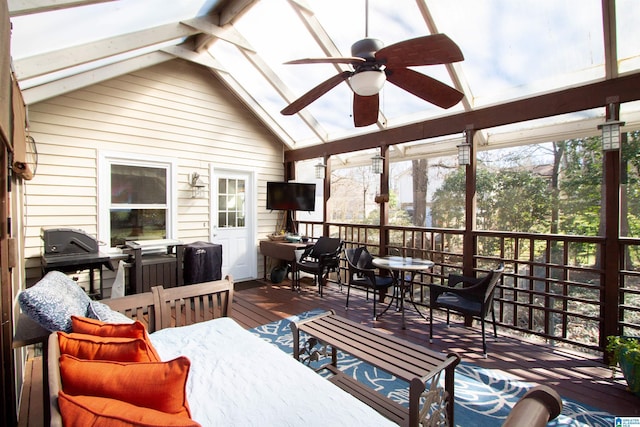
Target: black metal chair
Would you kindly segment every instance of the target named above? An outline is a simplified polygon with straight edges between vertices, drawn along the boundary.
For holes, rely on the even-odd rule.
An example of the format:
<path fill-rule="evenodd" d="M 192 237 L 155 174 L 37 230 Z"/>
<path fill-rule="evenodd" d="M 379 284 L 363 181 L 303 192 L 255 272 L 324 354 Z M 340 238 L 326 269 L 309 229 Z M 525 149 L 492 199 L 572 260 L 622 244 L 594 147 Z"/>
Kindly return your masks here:
<path fill-rule="evenodd" d="M 504 270 L 504 264 L 501 263 L 498 268 L 489 272 L 486 276 L 478 278 L 449 274 L 447 286 L 430 284 L 430 341 L 433 336 L 433 308 L 445 309 L 447 313 L 447 325 L 449 325 L 449 315 L 451 311 L 467 316 L 479 317 L 481 324 L 484 357 L 487 353 L 485 334 L 485 318 L 491 313 L 494 333 L 497 339 L 497 331 L 493 304 L 495 287 Z"/>
<path fill-rule="evenodd" d="M 299 290 L 299 274 L 301 271 L 314 275 L 319 287 L 319 295 L 323 297 L 323 287 L 326 283 L 327 277 L 330 272 L 338 272 L 338 283 L 341 284 L 339 271 L 340 263 L 340 255 L 342 251 L 343 242 L 338 238 L 323 237 L 319 238 L 315 244 L 305 249 L 299 260 L 295 260 L 296 282 L 296 286 Z"/>
<path fill-rule="evenodd" d="M 383 276 L 376 274 L 376 269 L 372 263 L 373 258 L 365 247 L 345 249 L 345 254 L 348 267 L 348 283 L 346 305 L 347 310 L 349 306 L 350 289 L 352 285 L 360 286 L 366 288 L 366 297 L 369 298 L 369 288 L 373 293 L 373 319 L 377 320 L 376 303 L 376 297 L 379 296 L 382 302 L 389 288 L 394 284 L 394 280 L 392 276 Z"/>

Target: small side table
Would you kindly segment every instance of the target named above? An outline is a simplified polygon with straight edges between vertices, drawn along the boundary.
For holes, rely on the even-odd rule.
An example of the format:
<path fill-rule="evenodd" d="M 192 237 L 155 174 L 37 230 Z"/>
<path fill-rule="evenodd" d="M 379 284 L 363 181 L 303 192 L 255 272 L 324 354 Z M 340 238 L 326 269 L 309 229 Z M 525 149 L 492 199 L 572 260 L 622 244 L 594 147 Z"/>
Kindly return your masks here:
<path fill-rule="evenodd" d="M 390 270 L 395 279 L 396 287 L 393 295 L 399 298 L 400 305 L 400 309 L 402 316 L 402 329 L 406 329 L 405 321 L 404 300 L 405 291 L 413 285 L 413 281 L 416 274 L 430 269 L 435 265 L 432 261 L 418 258 L 391 256 L 385 257 L 377 257 L 373 259 L 372 263 L 377 268 Z M 422 318 L 426 320 L 424 316 L 418 309 L 412 297 L 411 303 L 416 311 Z M 388 306 L 378 316 L 378 318 L 385 314 L 393 302 L 393 297 Z M 411 272 L 410 281 L 406 281 L 404 275 L 405 272 Z"/>
<path fill-rule="evenodd" d="M 263 256 L 263 266 L 264 278 L 266 281 L 267 275 L 267 257 L 284 261 L 291 264 L 292 268 L 291 274 L 293 279 L 295 275 L 295 259 L 296 261 L 295 251 L 299 249 L 304 249 L 311 244 L 308 243 L 300 242 L 301 243 L 282 241 L 260 240 L 259 247 L 260 252 Z M 292 284 L 291 290 L 295 290 L 294 281 L 292 278 Z"/>

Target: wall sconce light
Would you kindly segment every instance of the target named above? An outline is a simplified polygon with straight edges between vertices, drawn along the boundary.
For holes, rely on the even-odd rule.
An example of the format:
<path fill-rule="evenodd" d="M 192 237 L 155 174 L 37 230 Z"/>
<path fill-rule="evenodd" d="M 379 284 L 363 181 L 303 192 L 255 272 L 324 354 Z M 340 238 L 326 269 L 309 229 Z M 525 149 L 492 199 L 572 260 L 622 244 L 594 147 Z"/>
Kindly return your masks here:
<path fill-rule="evenodd" d="M 615 150 L 620 148 L 620 127 L 626 123 L 615 119 L 615 109 L 612 105 L 610 108 L 611 114 L 610 112 L 611 117 L 607 119 L 605 123 L 598 125 L 598 129 L 602 129 L 602 147 L 603 151 Z"/>
<path fill-rule="evenodd" d="M 192 198 L 203 198 L 206 185 L 203 182 L 200 178 L 200 176 L 197 172 L 193 172 L 190 177 L 190 184 L 192 191 Z"/>
<path fill-rule="evenodd" d="M 461 144 L 457 145 L 458 153 L 458 165 L 471 165 L 471 145 L 468 139 L 466 130 L 463 134 L 463 140 Z"/>
<path fill-rule="evenodd" d="M 373 173 L 378 174 L 382 174 L 383 172 L 384 157 L 382 157 L 378 152 L 376 155 L 371 158 L 372 162 L 372 169 Z"/>
<path fill-rule="evenodd" d="M 325 171 L 327 166 L 324 164 L 323 160 L 320 160 L 315 166 L 315 177 L 318 179 L 324 179 L 325 177 Z"/>

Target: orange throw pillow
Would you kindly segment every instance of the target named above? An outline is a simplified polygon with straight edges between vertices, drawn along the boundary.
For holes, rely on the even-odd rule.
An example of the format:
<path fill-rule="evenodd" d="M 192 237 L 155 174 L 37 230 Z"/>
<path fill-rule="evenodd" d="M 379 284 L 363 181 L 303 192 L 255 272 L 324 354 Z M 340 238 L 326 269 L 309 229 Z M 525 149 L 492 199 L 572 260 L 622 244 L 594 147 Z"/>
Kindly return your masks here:
<path fill-rule="evenodd" d="M 199 423 L 189 418 L 168 414 L 148 408 L 137 407 L 128 403 L 112 399 L 90 396 L 71 396 L 61 391 L 58 397 L 58 403 L 64 426 L 69 427 L 84 427 L 88 426 L 99 427 L 129 427 L 133 426 L 146 427 L 202 427 Z"/>
<path fill-rule="evenodd" d="M 131 323 L 110 323 L 86 317 L 75 316 L 71 316 L 72 326 L 72 332 L 77 333 L 109 337 L 138 338 L 144 339 L 146 334 L 145 335 L 146 329 L 142 323 L 138 321 Z"/>
<path fill-rule="evenodd" d="M 186 386 L 190 365 L 189 359 L 182 356 L 168 362 L 130 363 L 100 360 L 83 360 L 67 355 L 62 355 L 59 361 L 60 373 L 64 392 L 69 395 L 86 395 L 116 399 L 138 406 L 144 407 L 168 413 L 190 417 L 186 393 Z"/>
<path fill-rule="evenodd" d="M 73 333 L 69 334 L 59 331 L 58 335 L 60 354 L 67 354 L 81 359 L 96 360 L 109 360 L 125 362 L 146 362 L 157 361 L 157 357 L 155 351 L 151 351 L 144 339 L 109 337 L 101 337 L 90 335 Z"/>
<path fill-rule="evenodd" d="M 85 317 L 71 316 L 72 324 L 72 332 L 76 333 L 94 335 L 104 337 L 138 338 L 146 341 L 150 349 L 154 354 L 157 361 L 161 360 L 150 340 L 145 327 L 141 322 L 137 321 L 128 324 L 116 323 L 109 323 L 95 319 Z"/>

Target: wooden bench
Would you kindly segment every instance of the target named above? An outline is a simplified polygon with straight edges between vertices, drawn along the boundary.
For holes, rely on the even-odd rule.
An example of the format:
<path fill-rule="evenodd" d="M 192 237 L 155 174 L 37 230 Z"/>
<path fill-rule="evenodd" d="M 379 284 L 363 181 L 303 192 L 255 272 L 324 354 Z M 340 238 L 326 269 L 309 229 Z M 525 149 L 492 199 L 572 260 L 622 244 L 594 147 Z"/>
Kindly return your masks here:
<path fill-rule="evenodd" d="M 304 355 L 311 357 L 308 347 L 301 347 L 300 331 L 317 340 L 322 344 L 331 348 L 331 362 L 322 367 L 330 370 L 333 375 L 329 380 L 367 404 L 389 419 L 403 426 L 434 425 L 433 420 L 446 418 L 448 425 L 454 425 L 453 411 L 454 393 L 454 370 L 461 358 L 455 353 L 448 354 L 438 353 L 416 344 L 391 336 L 383 334 L 371 328 L 341 317 L 330 311 L 314 317 L 291 323 L 294 342 L 294 357 L 298 360 Z M 409 383 L 409 407 L 404 406 L 377 392 L 340 371 L 337 366 L 337 353 L 338 349 L 381 369 Z M 444 372 L 444 389 L 439 383 L 440 378 Z"/>

